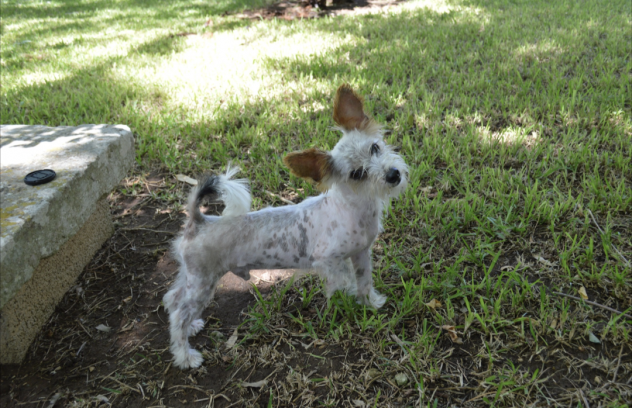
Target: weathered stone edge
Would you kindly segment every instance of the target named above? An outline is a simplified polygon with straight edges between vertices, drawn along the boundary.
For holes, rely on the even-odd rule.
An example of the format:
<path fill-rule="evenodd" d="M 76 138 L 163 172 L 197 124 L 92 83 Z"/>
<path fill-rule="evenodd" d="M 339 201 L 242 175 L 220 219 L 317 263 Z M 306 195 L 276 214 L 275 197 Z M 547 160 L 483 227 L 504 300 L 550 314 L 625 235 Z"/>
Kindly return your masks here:
<path fill-rule="evenodd" d="M 94 209 L 94 204 L 105 194 L 109 192 L 126 176 L 134 161 L 134 142 L 131 130 L 126 125 L 107 125 L 103 130 L 111 130 L 119 134 L 118 142 L 108 144 L 107 152 L 88 165 L 84 172 L 71 180 L 62 188 L 58 190 L 55 197 L 51 199 L 47 214 L 50 220 L 59 224 L 67 222 L 68 212 L 73 217 L 72 224 L 76 225 L 75 233 L 81 228 Z M 0 263 L 1 276 L 0 309 L 10 300 L 24 283 L 30 279 L 42 256 L 41 248 L 48 247 L 48 255 L 57 251 L 73 234 L 62 236 L 60 232 L 67 229 L 51 227 L 43 229 L 31 219 L 27 221 L 16 235 L 3 245 Z M 84 194 L 93 190 L 95 184 L 101 187 L 96 194 Z"/>

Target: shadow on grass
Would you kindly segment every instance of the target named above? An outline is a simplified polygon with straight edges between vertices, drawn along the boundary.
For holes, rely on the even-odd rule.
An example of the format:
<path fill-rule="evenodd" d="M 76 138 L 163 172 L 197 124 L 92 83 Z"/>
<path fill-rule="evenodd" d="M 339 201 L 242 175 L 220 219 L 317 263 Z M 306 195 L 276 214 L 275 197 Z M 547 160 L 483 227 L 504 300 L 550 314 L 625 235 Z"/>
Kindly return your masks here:
<path fill-rule="evenodd" d="M 140 16 L 135 13 L 125 16 L 130 10 L 139 11 L 144 11 L 144 17 L 148 20 L 172 20 L 180 14 L 195 14 L 203 16 L 219 15 L 225 13 L 263 6 L 272 2 L 265 0 L 220 0 L 211 2 L 203 1 L 137 0 L 126 0 L 114 2 L 106 0 L 63 0 L 54 2 L 26 1 L 14 1 L 3 2 L 3 17 L 9 18 L 17 16 L 21 18 L 47 18 L 53 15 L 74 17 L 79 19 L 106 10 L 123 14 L 123 18 L 132 19 Z"/>
<path fill-rule="evenodd" d="M 65 34 L 86 37 L 102 36 L 114 27 L 122 27 L 122 31 L 162 29 L 172 30 L 174 35 L 182 31 L 205 31 L 203 25 L 208 19 L 249 8 L 261 7 L 270 4 L 270 0 L 224 0 L 208 2 L 199 1 L 135 0 L 126 0 L 114 2 L 104 0 L 84 1 L 64 0 L 52 3 L 7 1 L 2 4 L 3 21 L 1 27 L 3 35 L 9 33 L 10 42 L 3 44 L 3 58 L 6 62 L 15 54 L 38 51 L 34 45 Z M 250 23 L 247 21 L 219 21 L 212 27 L 213 31 L 227 31 Z M 6 31 L 6 24 L 18 23 L 22 27 Z M 46 46 L 63 47 L 57 44 L 48 44 Z"/>
<path fill-rule="evenodd" d="M 177 35 L 169 35 L 168 36 L 160 37 L 139 46 L 135 49 L 135 53 L 150 55 L 160 55 L 162 56 L 183 51 L 184 47 Z"/>
<path fill-rule="evenodd" d="M 305 58 L 268 59 L 269 67 L 279 75 L 284 74 L 296 79 L 306 76 L 312 76 L 335 87 L 339 78 L 356 83 L 370 93 L 369 99 L 379 117 L 387 121 L 406 122 L 409 114 L 424 111 L 431 115 L 428 120 L 444 120 L 451 114 L 466 119 L 479 120 L 481 125 L 496 131 L 513 126 L 524 128 L 542 123 L 558 127 L 560 121 L 591 131 L 597 126 L 608 126 L 602 118 L 620 110 L 630 111 L 629 83 L 621 79 L 626 76 L 630 34 L 621 28 L 625 25 L 625 15 L 613 16 L 611 12 L 593 13 L 574 7 L 570 9 L 565 5 L 554 8 L 547 2 L 511 3 L 499 0 L 494 2 L 466 1 L 444 14 L 428 9 L 421 9 L 389 15 L 371 15 L 363 17 L 360 24 L 351 19 L 333 19 L 314 27 L 310 35 L 326 32 L 357 39 L 329 52 Z M 528 14 L 550 30 L 533 29 L 528 20 L 521 23 L 522 14 Z M 599 24 L 600 19 L 617 18 L 620 23 Z"/>
<path fill-rule="evenodd" d="M 590 23 L 611 13 L 593 14 L 573 9 L 570 17 L 565 5 L 551 9 L 546 2 L 514 5 L 500 0 L 492 3 L 472 1 L 451 3 L 447 11 L 423 8 L 386 15 L 373 15 L 304 22 L 305 35 L 318 36 L 327 33 L 354 39 L 330 51 L 304 57 L 272 58 L 267 59 L 268 74 L 299 83 L 306 77 L 325 85 L 326 92 L 306 89 L 301 99 L 321 101 L 326 108 L 320 111 L 294 110 L 292 122 L 277 113 L 282 102 L 280 97 L 262 98 L 253 103 L 226 102 L 213 119 L 192 117 L 193 113 L 168 111 L 160 82 L 148 86 L 117 77 L 111 70 L 112 64 L 125 61 L 123 57 L 108 58 L 96 65 L 77 70 L 63 79 L 25 87 L 7 93 L 2 109 L 5 123 L 30 123 L 32 117 L 51 126 L 87 123 L 125 123 L 138 133 L 138 159 L 159 160 L 170 169 L 192 169 L 212 167 L 227 159 L 251 156 L 252 162 L 278 153 L 271 146 L 281 145 L 296 148 L 314 143 L 314 127 L 318 143 L 333 145 L 338 135 L 328 130 L 332 94 L 341 82 L 352 82 L 366 98 L 368 112 L 380 122 L 387 124 L 398 139 L 404 134 L 420 139 L 429 133 L 456 137 L 485 129 L 493 133 L 513 128 L 555 137 L 566 132 L 601 133 L 600 140 L 607 144 L 610 134 L 615 142 L 623 137 L 622 125 L 606 120 L 610 112 L 629 109 L 629 87 L 617 78 L 625 75 L 626 48 L 623 30 L 616 24 L 603 25 Z M 136 46 L 138 55 L 167 55 L 184 49 L 180 37 L 168 35 Z M 186 7 L 184 3 L 158 2 L 153 19 L 175 19 L 167 10 Z M 519 20 L 526 7 L 528 14 L 553 31 L 544 33 Z M 104 2 L 80 3 L 78 10 L 98 9 Z M 146 5 L 144 1 L 126 1 L 114 7 Z M 124 18 L 135 19 L 137 15 L 131 12 Z M 574 33 L 583 29 L 580 39 Z M 275 143 L 261 137 L 262 132 Z"/>
<path fill-rule="evenodd" d="M 116 65 L 124 66 L 128 59 L 170 55 L 182 51 L 184 42 L 182 37 L 170 35 L 151 40 L 133 48 L 124 56 L 101 58 L 98 63 L 73 70 L 62 78 L 10 89 L 3 94 L 0 100 L 0 110 L 3 124 L 26 124 L 50 126 L 76 126 L 82 124 L 121 123 L 129 126 L 136 135 L 137 160 L 173 170 L 194 171 L 222 166 L 229 160 L 264 160 L 269 166 L 270 145 L 258 135 L 257 127 L 274 104 L 276 100 L 262 100 L 252 103 L 242 103 L 238 101 L 221 102 L 214 117 L 191 118 L 192 113 L 175 107 L 159 82 L 147 84 L 132 78 L 124 78 L 117 75 Z M 270 127 L 282 127 L 283 117 L 266 117 L 265 122 Z M 280 145 L 282 133 L 268 135 Z M 277 174 L 286 174 L 279 156 Z"/>

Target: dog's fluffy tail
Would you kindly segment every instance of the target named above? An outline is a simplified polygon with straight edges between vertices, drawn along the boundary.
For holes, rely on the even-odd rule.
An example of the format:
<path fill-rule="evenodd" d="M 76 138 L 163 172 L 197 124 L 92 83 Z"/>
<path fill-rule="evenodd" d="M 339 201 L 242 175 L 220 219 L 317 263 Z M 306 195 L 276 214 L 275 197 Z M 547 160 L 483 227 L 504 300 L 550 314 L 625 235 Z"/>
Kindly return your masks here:
<path fill-rule="evenodd" d="M 239 171 L 239 167 L 232 167 L 229 165 L 226 170 L 225 174 L 217 176 L 211 176 L 199 183 L 197 188 L 192 191 L 189 198 L 187 209 L 190 216 L 190 220 L 196 223 L 200 223 L 205 220 L 199 209 L 199 205 L 202 198 L 206 196 L 211 196 L 213 200 L 222 200 L 226 206 L 221 216 L 232 217 L 245 214 L 250 211 L 251 199 L 247 180 L 243 179 L 231 179 Z"/>

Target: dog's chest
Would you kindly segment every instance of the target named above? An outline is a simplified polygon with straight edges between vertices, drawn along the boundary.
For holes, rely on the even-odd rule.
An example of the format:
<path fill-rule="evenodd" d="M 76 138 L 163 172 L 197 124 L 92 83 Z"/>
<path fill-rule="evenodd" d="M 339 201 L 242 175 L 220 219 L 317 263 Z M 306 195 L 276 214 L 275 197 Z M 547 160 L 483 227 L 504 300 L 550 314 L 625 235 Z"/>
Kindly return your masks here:
<path fill-rule="evenodd" d="M 330 221 L 327 233 L 339 246 L 341 252 L 353 252 L 364 249 L 373 243 L 379 231 L 379 216 L 377 212 L 372 210 L 366 211 L 358 211 L 356 208 L 355 211 L 350 211 L 344 214 L 336 220 Z"/>

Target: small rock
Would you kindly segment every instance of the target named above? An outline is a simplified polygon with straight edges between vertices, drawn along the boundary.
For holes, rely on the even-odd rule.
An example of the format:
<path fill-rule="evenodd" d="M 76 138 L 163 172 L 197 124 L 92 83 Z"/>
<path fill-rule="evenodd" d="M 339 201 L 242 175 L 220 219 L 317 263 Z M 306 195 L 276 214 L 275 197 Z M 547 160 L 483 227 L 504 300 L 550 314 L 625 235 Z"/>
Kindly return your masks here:
<path fill-rule="evenodd" d="M 212 333 L 211 331 L 211 337 L 219 341 L 223 341 L 225 340 L 225 336 L 221 332 L 217 331 L 213 331 Z"/>
<path fill-rule="evenodd" d="M 395 380 L 398 386 L 402 386 L 406 384 L 408 381 L 407 375 L 403 373 L 399 373 L 395 376 Z"/>

